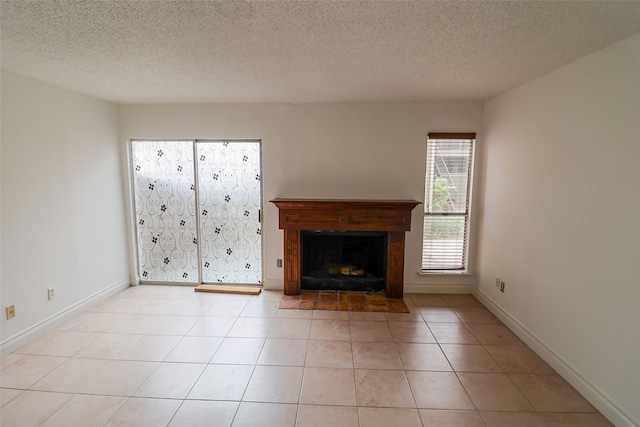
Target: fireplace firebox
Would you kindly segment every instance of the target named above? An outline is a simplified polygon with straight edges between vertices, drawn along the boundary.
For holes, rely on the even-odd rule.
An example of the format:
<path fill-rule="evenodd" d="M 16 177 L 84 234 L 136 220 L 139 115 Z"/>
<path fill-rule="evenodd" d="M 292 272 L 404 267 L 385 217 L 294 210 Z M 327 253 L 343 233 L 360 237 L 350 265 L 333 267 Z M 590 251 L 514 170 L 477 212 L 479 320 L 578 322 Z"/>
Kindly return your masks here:
<path fill-rule="evenodd" d="M 376 292 L 384 289 L 386 272 L 386 236 L 384 232 L 355 231 L 302 231 L 301 235 L 302 245 L 302 273 L 301 288 L 311 290 L 339 290 Z"/>
<path fill-rule="evenodd" d="M 375 288 L 382 286 L 388 298 L 401 298 L 403 294 L 404 258 L 405 232 L 410 230 L 412 209 L 421 202 L 413 200 L 334 200 L 280 199 L 271 200 L 279 208 L 279 228 L 284 229 L 284 294 L 289 295 L 298 295 L 303 287 L 307 288 L 313 286 L 305 277 L 312 270 L 325 269 L 324 274 L 338 280 L 351 279 L 352 284 L 363 281 L 371 274 L 372 282 L 379 281 Z M 366 245 L 382 245 L 380 259 L 372 255 L 372 260 L 364 261 L 364 254 L 334 262 L 332 256 L 336 253 L 349 253 L 353 247 L 364 245 L 351 237 L 371 239 Z M 321 238 L 320 249 L 308 248 L 304 242 L 317 237 Z M 330 245 L 327 240 L 334 238 L 341 240 L 339 249 L 327 249 Z"/>

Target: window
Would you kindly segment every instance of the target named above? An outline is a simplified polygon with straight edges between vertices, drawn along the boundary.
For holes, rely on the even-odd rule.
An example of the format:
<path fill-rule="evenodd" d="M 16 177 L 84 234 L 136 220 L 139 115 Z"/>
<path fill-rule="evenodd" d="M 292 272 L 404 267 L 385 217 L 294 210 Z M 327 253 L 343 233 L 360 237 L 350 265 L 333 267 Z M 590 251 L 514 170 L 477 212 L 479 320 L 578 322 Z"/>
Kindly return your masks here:
<path fill-rule="evenodd" d="M 467 267 L 469 224 L 469 215 L 472 185 L 475 133 L 429 133 L 427 143 L 424 218 L 422 262 L 422 271 L 428 272 L 437 271 L 466 271 Z"/>

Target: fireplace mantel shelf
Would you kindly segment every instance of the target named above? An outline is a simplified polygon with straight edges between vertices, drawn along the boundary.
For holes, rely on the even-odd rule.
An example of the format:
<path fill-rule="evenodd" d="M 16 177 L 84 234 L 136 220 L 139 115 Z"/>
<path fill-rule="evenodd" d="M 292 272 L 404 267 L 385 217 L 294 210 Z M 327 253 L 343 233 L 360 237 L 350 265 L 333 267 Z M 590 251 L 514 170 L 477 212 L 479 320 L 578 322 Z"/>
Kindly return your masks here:
<path fill-rule="evenodd" d="M 387 269 L 385 289 L 386 296 L 392 298 L 401 298 L 403 294 L 404 254 L 404 236 L 406 231 L 410 231 L 411 221 L 411 212 L 420 202 L 413 200 L 372 200 L 350 199 L 343 200 L 278 198 L 271 201 L 279 208 L 279 228 L 284 230 L 285 295 L 298 295 L 301 290 L 301 231 L 382 231 L 387 233 L 387 252 L 386 257 Z"/>

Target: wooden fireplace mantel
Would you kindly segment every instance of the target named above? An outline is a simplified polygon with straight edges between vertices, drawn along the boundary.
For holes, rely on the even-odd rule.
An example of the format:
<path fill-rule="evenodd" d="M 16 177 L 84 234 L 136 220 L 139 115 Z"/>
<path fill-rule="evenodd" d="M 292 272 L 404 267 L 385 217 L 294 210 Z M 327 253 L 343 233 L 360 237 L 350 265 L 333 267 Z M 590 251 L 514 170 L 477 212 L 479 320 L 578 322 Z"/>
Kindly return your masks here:
<path fill-rule="evenodd" d="M 284 230 L 284 295 L 298 295 L 301 291 L 301 231 L 379 231 L 386 232 L 387 239 L 385 296 L 392 298 L 402 298 L 403 292 L 405 231 L 410 231 L 411 221 L 411 212 L 420 202 L 413 200 L 338 200 L 294 199 L 278 198 L 270 201 L 279 208 L 279 228 Z"/>

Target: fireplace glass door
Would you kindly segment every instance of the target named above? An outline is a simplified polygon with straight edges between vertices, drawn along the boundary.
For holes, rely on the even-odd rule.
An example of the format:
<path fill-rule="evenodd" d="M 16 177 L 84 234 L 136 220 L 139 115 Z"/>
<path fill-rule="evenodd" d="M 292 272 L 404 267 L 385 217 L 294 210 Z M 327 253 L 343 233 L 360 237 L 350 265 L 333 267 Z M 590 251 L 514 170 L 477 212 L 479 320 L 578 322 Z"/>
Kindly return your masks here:
<path fill-rule="evenodd" d="M 138 266 L 141 282 L 200 283 L 230 283 L 257 284 L 262 282 L 261 195 L 261 158 L 260 141 L 209 141 L 132 141 L 131 150 L 134 184 L 134 196 Z"/>

